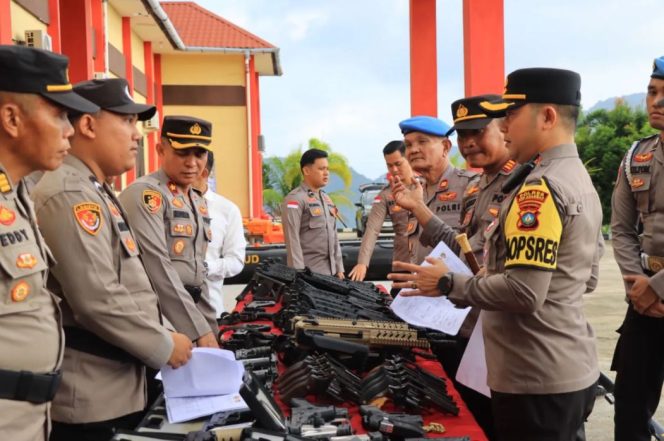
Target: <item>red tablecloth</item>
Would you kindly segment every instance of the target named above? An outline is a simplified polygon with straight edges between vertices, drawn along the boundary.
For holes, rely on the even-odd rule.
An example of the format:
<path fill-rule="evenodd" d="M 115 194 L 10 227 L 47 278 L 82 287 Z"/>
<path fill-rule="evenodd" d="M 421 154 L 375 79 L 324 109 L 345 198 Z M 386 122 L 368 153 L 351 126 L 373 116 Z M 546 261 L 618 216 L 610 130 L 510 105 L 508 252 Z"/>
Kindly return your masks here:
<path fill-rule="evenodd" d="M 486 436 L 475 420 L 451 382 L 447 377 L 439 362 L 435 360 L 428 360 L 418 357 L 417 362 L 418 366 L 446 380 L 448 393 L 456 403 L 459 409 L 459 416 L 445 414 L 433 408 L 428 412 L 422 415 L 425 425 L 434 422 L 441 423 L 446 429 L 444 433 L 429 433 L 428 437 L 438 437 L 445 436 L 454 437 L 469 436 L 472 441 L 487 441 Z M 356 433 L 367 433 L 362 426 L 358 406 L 351 403 L 342 403 L 337 406 L 347 408 L 351 417 L 351 424 Z M 286 415 L 290 415 L 290 408 L 279 399 L 277 388 L 275 386 L 275 399 Z M 242 311 L 245 305 L 252 300 L 250 293 L 244 300 L 238 303 L 234 311 Z M 281 334 L 280 330 L 276 328 L 268 321 L 259 321 L 251 323 L 272 325 L 272 333 Z M 267 312 L 273 313 L 278 311 L 281 306 L 266 308 Z M 307 396 L 308 401 L 316 403 L 316 396 Z M 281 365 L 277 368 L 281 372 L 285 367 Z M 385 407 L 386 412 L 392 410 Z"/>

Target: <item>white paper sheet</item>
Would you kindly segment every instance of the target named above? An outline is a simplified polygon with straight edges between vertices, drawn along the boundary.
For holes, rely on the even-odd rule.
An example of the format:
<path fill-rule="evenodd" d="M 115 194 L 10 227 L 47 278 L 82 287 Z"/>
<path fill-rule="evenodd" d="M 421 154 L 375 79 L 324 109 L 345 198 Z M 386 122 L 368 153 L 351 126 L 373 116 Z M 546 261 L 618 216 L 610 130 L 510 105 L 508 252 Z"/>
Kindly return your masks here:
<path fill-rule="evenodd" d="M 212 396 L 218 395 L 235 394 L 239 391 L 242 382 L 242 377 L 244 373 L 244 367 L 242 363 L 235 360 L 234 354 L 230 351 L 212 348 L 193 348 L 192 357 L 187 364 L 177 369 L 166 366 L 162 368 L 161 373 L 165 398 Z"/>
<path fill-rule="evenodd" d="M 397 295 L 390 307 L 397 316 L 411 325 L 425 327 L 440 331 L 450 335 L 456 335 L 471 308 L 457 308 L 445 297 L 426 297 L 422 296 L 408 297 Z M 471 271 L 444 242 L 440 242 L 428 256 L 444 260 L 451 272 L 463 274 L 472 275 Z M 423 262 L 421 266 L 431 266 L 427 262 Z M 401 291 L 409 291 L 407 288 Z"/>
<path fill-rule="evenodd" d="M 168 420 L 171 424 L 187 421 L 219 412 L 248 409 L 248 407 L 239 394 L 196 397 L 166 398 L 166 408 Z"/>
<path fill-rule="evenodd" d="M 456 380 L 462 384 L 488 397 L 491 396 L 490 389 L 487 383 L 487 378 L 488 374 L 486 362 L 482 326 L 482 313 L 481 313 L 474 328 L 465 351 L 460 362 L 456 377 Z"/>

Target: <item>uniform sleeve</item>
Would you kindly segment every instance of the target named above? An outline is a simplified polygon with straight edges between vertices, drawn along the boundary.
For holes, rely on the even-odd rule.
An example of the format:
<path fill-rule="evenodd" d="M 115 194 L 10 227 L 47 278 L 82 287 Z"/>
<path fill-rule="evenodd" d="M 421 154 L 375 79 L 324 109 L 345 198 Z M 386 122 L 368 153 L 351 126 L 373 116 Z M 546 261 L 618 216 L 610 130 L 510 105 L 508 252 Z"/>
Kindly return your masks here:
<path fill-rule="evenodd" d="M 432 216 L 431 218 L 423 229 L 419 239 L 421 244 L 428 247 L 435 247 L 439 242 L 443 241 L 455 254 L 460 255 L 461 249 L 455 238 L 458 233 L 459 232 L 446 224 L 443 220 L 436 216 Z"/>
<path fill-rule="evenodd" d="M 164 223 L 164 204 L 154 213 L 149 212 L 142 200 L 142 191 L 149 187 L 139 184 L 135 184 L 130 186 L 122 192 L 119 198 L 128 216 L 131 227 L 141 248 L 144 264 L 159 297 L 162 312 L 175 327 L 177 331 L 187 335 L 192 341 L 212 331 L 207 321 L 185 289 L 183 284 L 171 262 L 166 240 L 166 235 Z"/>
<path fill-rule="evenodd" d="M 216 281 L 235 276 L 241 272 L 244 265 L 246 246 L 241 216 L 239 209 L 233 205 L 226 210 L 226 216 L 228 216 L 227 228 L 224 234 L 221 252 L 221 257 L 208 260 L 208 272 L 207 276 L 209 280 Z"/>
<path fill-rule="evenodd" d="M 300 240 L 300 232 L 301 220 L 304 208 L 303 203 L 293 196 L 287 196 L 282 205 L 282 217 L 284 225 L 284 232 L 288 266 L 297 269 L 304 269 L 305 265 Z"/>
<path fill-rule="evenodd" d="M 590 279 L 586 282 L 586 289 L 585 293 L 589 293 L 593 292 L 596 288 L 599 280 L 599 263 L 601 258 L 605 252 L 605 244 L 603 236 L 601 230 L 600 231 L 598 237 L 598 241 L 596 250 L 594 255 L 593 260 Z"/>
<path fill-rule="evenodd" d="M 637 229 L 638 215 L 635 198 L 626 179 L 623 160 L 620 165 L 612 198 L 612 210 L 611 221 L 612 243 L 615 259 L 623 275 L 633 274 L 642 275 L 645 273 L 640 264 L 640 246 Z"/>
<path fill-rule="evenodd" d="M 451 301 L 460 306 L 475 306 L 488 311 L 499 311 L 531 314 L 535 312 L 543 305 L 547 295 L 553 272 L 536 270 L 528 268 L 514 268 L 505 271 L 505 273 L 483 277 L 477 276 L 472 277 L 458 274 L 454 274 L 454 286 L 448 297 Z"/>
<path fill-rule="evenodd" d="M 101 218 L 101 224 L 95 234 L 89 233 L 78 224 L 72 208 L 77 204 L 91 201 L 81 192 L 68 191 L 51 197 L 38 210 L 41 232 L 58 262 L 51 270 L 60 284 L 67 302 L 71 308 L 78 323 L 104 340 L 130 353 L 152 368 L 159 368 L 166 364 L 174 347 L 169 332 L 160 324 L 158 316 L 151 317 L 136 304 L 132 295 L 120 281 L 114 263 L 116 259 L 111 246 L 113 228 L 108 219 Z"/>
<path fill-rule="evenodd" d="M 364 235 L 362 240 L 358 257 L 358 264 L 369 265 L 373 251 L 387 212 L 387 204 L 388 202 L 384 191 L 379 194 L 379 200 L 374 200 L 371 210 L 368 217 Z"/>

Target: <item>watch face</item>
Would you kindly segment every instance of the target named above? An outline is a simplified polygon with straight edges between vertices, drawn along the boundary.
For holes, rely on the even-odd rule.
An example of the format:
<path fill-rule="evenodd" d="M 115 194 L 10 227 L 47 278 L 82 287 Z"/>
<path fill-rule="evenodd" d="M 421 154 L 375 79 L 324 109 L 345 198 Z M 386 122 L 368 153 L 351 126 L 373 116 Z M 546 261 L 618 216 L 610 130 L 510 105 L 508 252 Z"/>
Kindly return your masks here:
<path fill-rule="evenodd" d="M 439 279 L 438 286 L 439 289 L 443 295 L 447 295 L 452 289 L 452 278 L 451 274 L 445 274 L 444 276 Z"/>

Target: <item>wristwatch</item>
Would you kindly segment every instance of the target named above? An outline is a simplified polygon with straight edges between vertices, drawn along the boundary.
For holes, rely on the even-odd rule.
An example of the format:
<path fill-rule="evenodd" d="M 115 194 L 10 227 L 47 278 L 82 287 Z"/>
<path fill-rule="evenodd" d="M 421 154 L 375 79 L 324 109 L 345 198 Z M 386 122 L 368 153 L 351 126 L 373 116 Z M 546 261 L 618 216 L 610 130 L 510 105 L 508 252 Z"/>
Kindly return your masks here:
<path fill-rule="evenodd" d="M 438 280 L 437 287 L 441 291 L 442 295 L 448 295 L 452 291 L 454 284 L 453 273 L 447 273 Z"/>

